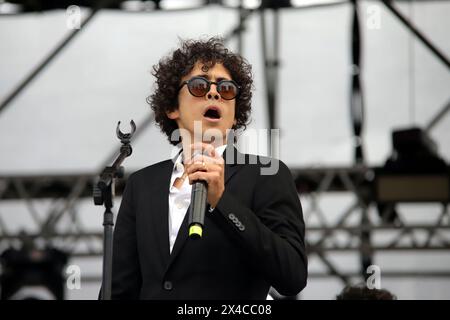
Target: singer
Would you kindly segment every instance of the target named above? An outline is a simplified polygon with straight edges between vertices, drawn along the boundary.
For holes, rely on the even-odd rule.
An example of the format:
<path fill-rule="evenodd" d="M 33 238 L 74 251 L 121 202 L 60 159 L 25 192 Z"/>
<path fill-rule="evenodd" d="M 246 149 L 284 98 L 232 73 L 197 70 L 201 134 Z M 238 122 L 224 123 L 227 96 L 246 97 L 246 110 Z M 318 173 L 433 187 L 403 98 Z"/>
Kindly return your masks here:
<path fill-rule="evenodd" d="M 133 173 L 128 179 L 119 211 L 114 232 L 112 283 L 112 299 L 265 299 L 271 286 L 281 294 L 291 296 L 298 294 L 307 284 L 307 261 L 304 238 L 305 228 L 300 201 L 289 169 L 279 160 L 240 153 L 234 146 L 234 129 L 245 129 L 250 117 L 253 79 L 250 65 L 243 57 L 228 50 L 220 39 L 215 37 L 207 40 L 188 40 L 153 67 L 153 74 L 156 78 L 156 88 L 147 100 L 155 114 L 155 120 L 172 145 L 180 147 L 180 151 L 174 158 L 150 166 Z M 200 215 L 203 225 L 200 239 L 189 238 L 189 207 L 193 196 L 192 185 L 200 181 L 205 182 L 206 203 Z M 269 161 L 278 163 L 275 172 L 267 171 Z"/>

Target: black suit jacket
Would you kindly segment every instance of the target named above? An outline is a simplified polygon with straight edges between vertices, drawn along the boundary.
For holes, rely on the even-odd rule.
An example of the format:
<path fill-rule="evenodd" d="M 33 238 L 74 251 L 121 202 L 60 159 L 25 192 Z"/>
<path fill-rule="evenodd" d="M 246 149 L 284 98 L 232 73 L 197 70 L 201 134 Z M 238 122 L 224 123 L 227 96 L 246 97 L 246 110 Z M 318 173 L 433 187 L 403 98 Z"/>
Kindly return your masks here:
<path fill-rule="evenodd" d="M 266 299 L 270 285 L 283 295 L 295 295 L 306 286 L 307 272 L 307 262 L 304 239 L 304 224 L 300 201 L 290 171 L 283 162 L 279 161 L 279 171 L 273 175 L 261 175 L 261 169 L 267 166 L 268 158 L 245 155 L 245 165 L 242 160 L 243 155 L 232 148 L 234 157 L 229 155 L 230 146 L 224 153 L 225 162 L 225 191 L 213 212 L 206 212 L 203 238 L 195 240 L 188 238 L 188 213 L 181 226 L 171 254 L 169 250 L 168 201 L 170 179 L 174 164 L 172 160 L 167 160 L 137 171 L 129 177 L 124 192 L 114 232 L 112 283 L 112 299 Z"/>

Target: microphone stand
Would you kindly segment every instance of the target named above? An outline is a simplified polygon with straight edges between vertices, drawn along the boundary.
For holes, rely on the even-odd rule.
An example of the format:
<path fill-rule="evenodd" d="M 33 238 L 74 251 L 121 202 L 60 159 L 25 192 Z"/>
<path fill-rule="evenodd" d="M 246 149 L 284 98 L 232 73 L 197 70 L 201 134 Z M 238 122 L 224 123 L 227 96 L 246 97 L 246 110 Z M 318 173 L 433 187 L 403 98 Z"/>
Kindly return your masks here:
<path fill-rule="evenodd" d="M 104 205 L 105 209 L 103 223 L 104 229 L 103 250 L 104 248 L 103 261 L 102 283 L 101 298 L 103 300 L 111 300 L 112 265 L 113 237 L 113 225 L 114 227 L 113 213 L 111 209 L 113 206 L 113 197 L 115 194 L 115 179 L 124 177 L 124 169 L 121 165 L 125 158 L 131 155 L 132 149 L 130 142 L 133 135 L 136 130 L 136 126 L 133 120 L 130 121 L 131 131 L 132 132 L 125 134 L 120 131 L 120 121 L 118 122 L 116 130 L 117 137 L 121 140 L 122 145 L 120 149 L 120 153 L 114 162 L 112 166 L 105 167 L 101 174 L 98 183 L 94 186 L 93 195 L 95 205 Z"/>

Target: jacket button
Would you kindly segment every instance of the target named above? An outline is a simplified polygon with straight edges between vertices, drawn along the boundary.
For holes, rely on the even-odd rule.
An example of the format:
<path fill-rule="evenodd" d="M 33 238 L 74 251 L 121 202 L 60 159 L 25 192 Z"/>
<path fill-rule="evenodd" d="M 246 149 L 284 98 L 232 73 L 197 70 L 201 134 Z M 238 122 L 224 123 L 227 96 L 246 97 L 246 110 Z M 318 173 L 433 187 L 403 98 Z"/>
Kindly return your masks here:
<path fill-rule="evenodd" d="M 229 219 L 232 220 L 236 219 L 235 215 L 232 213 L 231 212 L 228 216 Z"/>
<path fill-rule="evenodd" d="M 242 231 L 246 230 L 245 229 L 245 227 L 246 226 L 243 225 L 239 226 L 239 230 Z"/>
<path fill-rule="evenodd" d="M 172 290 L 173 286 L 171 281 L 165 281 L 164 284 L 164 289 L 167 290 Z"/>

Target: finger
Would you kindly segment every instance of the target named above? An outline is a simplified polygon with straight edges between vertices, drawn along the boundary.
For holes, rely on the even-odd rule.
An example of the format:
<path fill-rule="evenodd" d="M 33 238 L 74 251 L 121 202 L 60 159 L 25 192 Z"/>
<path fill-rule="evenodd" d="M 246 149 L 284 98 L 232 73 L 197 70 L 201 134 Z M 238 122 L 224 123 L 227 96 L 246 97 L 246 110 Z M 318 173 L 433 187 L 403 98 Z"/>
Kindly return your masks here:
<path fill-rule="evenodd" d="M 191 160 L 187 162 L 187 164 L 196 163 L 204 163 L 202 162 L 209 163 L 214 163 L 219 164 L 223 162 L 223 158 L 215 158 L 203 155 L 195 155 Z"/>
<path fill-rule="evenodd" d="M 206 162 L 205 165 L 202 163 L 193 163 L 186 167 L 186 173 L 189 174 L 190 174 L 197 171 L 207 171 Z"/>
<path fill-rule="evenodd" d="M 186 166 L 185 170 L 188 173 L 194 172 L 199 170 L 202 171 L 223 171 L 223 165 L 219 163 L 207 162 L 195 162 Z"/>
<path fill-rule="evenodd" d="M 215 182 L 219 182 L 220 180 L 220 174 L 217 172 L 211 172 L 197 171 L 188 175 L 190 185 L 197 181 L 202 180 L 202 181 L 206 181 L 208 185 L 209 185 Z"/>
<path fill-rule="evenodd" d="M 196 156 L 197 155 L 210 154 L 210 148 L 211 148 L 215 149 L 210 145 L 200 142 L 195 142 L 197 143 L 190 144 L 189 147 L 184 150 L 183 149 L 184 163 L 188 163 L 192 161 L 192 158 Z"/>
<path fill-rule="evenodd" d="M 194 163 L 188 166 L 187 166 L 186 170 L 187 174 L 189 174 L 198 171 L 209 172 L 213 172 L 217 171 L 218 172 L 222 172 L 223 170 L 221 165 L 213 163 L 205 163 L 203 166 L 203 163 Z"/>
<path fill-rule="evenodd" d="M 214 149 L 213 145 L 206 143 L 201 142 L 197 142 L 193 144 L 191 144 L 191 151 L 192 149 L 194 155 L 196 152 L 204 154 L 211 155 L 214 150 Z"/>
<path fill-rule="evenodd" d="M 207 156 L 202 153 L 198 152 L 189 152 L 185 154 L 184 155 L 184 163 L 187 164 L 192 163 L 196 161 L 200 161 L 201 162 L 203 161 L 202 157 Z"/>

